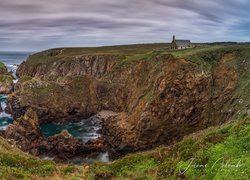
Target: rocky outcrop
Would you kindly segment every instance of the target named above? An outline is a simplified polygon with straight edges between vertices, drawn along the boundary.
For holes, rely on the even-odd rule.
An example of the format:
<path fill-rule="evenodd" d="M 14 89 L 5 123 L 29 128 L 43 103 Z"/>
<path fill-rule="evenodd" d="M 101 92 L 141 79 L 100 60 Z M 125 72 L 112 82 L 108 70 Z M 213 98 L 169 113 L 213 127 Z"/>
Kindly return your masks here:
<path fill-rule="evenodd" d="M 7 94 L 11 93 L 13 86 L 13 78 L 12 76 L 8 71 L 6 67 L 3 63 L 0 62 L 0 94 Z"/>
<path fill-rule="evenodd" d="M 194 64 L 191 63 L 184 60 L 173 60 L 168 62 L 168 66 L 172 67 L 171 69 L 166 68 L 155 83 L 153 89 L 155 90 L 149 99 L 147 103 L 139 103 L 132 113 L 121 113 L 118 115 L 110 117 L 103 121 L 104 127 L 103 133 L 111 143 L 112 147 L 118 151 L 123 152 L 152 148 L 161 144 L 166 144 L 178 139 L 193 131 L 206 128 L 209 121 L 209 107 L 211 104 L 210 96 L 211 98 L 212 77 L 210 73 L 202 71 Z"/>
<path fill-rule="evenodd" d="M 232 68 L 232 63 L 236 59 L 230 54 L 226 54 L 218 63 L 218 65 L 214 72 L 207 71 L 198 67 L 194 64 L 185 60 L 173 60 L 168 61 L 167 66 L 163 71 L 161 75 L 153 85 L 154 93 L 146 94 L 143 99 L 147 102 L 140 101 L 132 112 L 124 112 L 114 116 L 109 117 L 103 120 L 103 133 L 113 149 L 117 152 L 114 157 L 128 152 L 152 148 L 162 144 L 169 144 L 180 139 L 186 135 L 199 130 L 204 129 L 212 125 L 223 123 L 228 118 L 236 111 L 232 105 L 230 113 L 222 111 L 226 103 L 230 103 L 234 101 L 232 95 L 234 91 L 237 80 L 237 72 L 234 66 Z"/>
<path fill-rule="evenodd" d="M 29 108 L 25 114 L 25 115 L 14 121 L 14 123 L 8 126 L 3 136 L 7 139 L 11 139 L 14 140 L 17 146 L 24 151 L 37 156 L 46 156 L 53 157 L 57 161 L 64 162 L 69 160 L 70 158 L 78 156 L 88 156 L 94 153 L 102 152 L 105 146 L 104 141 L 98 140 L 93 140 L 88 142 L 84 144 L 79 140 L 75 138 L 70 134 L 66 131 L 61 132 L 60 134 L 56 135 L 46 138 L 42 135 L 38 122 L 38 118 L 36 114 L 33 110 Z"/>
<path fill-rule="evenodd" d="M 25 114 L 25 115 L 14 121 L 13 124 L 9 125 L 5 132 L 5 138 L 10 139 L 14 139 L 20 147 L 21 149 L 34 155 L 39 155 L 40 153 L 38 147 L 39 147 L 42 142 L 43 144 L 44 139 L 40 130 L 38 122 L 38 118 L 35 112 L 30 109 L 28 109 L 28 110 Z"/>
<path fill-rule="evenodd" d="M 103 83 L 87 76 L 78 76 L 76 77 L 68 77 L 59 82 L 46 81 L 36 78 L 26 82 L 22 83 L 21 87 L 16 90 L 16 92 L 8 96 L 7 103 L 8 111 L 12 114 L 14 118 L 17 118 L 24 114 L 24 113 L 29 106 L 38 114 L 39 119 L 39 123 L 54 122 L 76 121 L 83 118 L 87 118 L 98 112 L 99 110 L 108 108 L 114 111 L 120 111 L 126 107 L 126 100 L 127 94 L 122 85 L 116 85 L 109 83 Z"/>
<path fill-rule="evenodd" d="M 135 129 L 135 138 L 136 136 L 135 146 L 143 149 L 150 146 L 154 145 L 166 144 L 172 141 L 177 140 L 185 135 L 198 130 L 206 128 L 209 122 L 209 108 L 211 104 L 211 98 L 212 78 L 211 73 L 205 71 L 201 71 L 194 65 L 184 61 L 178 63 L 174 71 L 170 71 L 166 70 L 162 77 L 161 76 L 155 85 L 156 92 L 155 97 L 152 101 L 145 106 Z M 186 66 L 187 68 L 182 68 Z"/>
<path fill-rule="evenodd" d="M 12 94 L 8 95 L 7 101 L 7 104 L 6 111 L 11 114 L 13 115 L 11 116 L 15 119 L 16 119 L 24 115 L 26 111 L 26 109 L 29 107 L 25 107 L 21 105 L 17 95 L 15 94 Z"/>

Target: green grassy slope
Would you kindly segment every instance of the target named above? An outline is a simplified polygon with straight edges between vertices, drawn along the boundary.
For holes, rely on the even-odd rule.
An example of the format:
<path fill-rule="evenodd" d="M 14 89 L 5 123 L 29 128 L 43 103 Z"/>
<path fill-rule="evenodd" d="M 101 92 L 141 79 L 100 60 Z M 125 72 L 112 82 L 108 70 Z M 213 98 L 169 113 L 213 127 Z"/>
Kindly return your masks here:
<path fill-rule="evenodd" d="M 138 54 L 144 54 L 148 52 L 152 51 L 155 49 L 165 48 L 169 46 L 169 44 L 165 44 L 164 43 L 160 44 L 145 44 L 131 45 L 111 46 L 100 47 L 84 48 L 61 48 L 53 49 L 37 53 L 30 56 L 27 60 L 28 65 L 34 65 L 45 62 L 53 62 L 59 60 L 72 60 L 72 58 L 77 56 L 84 55 L 106 55 L 104 54 L 113 55 L 119 55 L 128 56 Z"/>
<path fill-rule="evenodd" d="M 208 129 L 188 136 L 178 143 L 170 147 L 160 147 L 155 150 L 144 153 L 131 154 L 108 165 L 106 164 L 100 163 L 93 165 L 88 173 L 89 179 L 94 179 L 94 177 L 100 177 L 111 176 L 117 179 L 174 179 L 186 177 L 188 179 L 237 179 L 246 180 L 250 178 L 250 171 L 249 167 L 250 163 L 250 116 L 244 110 L 230 122 L 221 126 Z"/>
<path fill-rule="evenodd" d="M 0 136 L 0 179 L 57 179 L 68 179 L 69 177 L 76 178 L 80 178 L 80 179 L 85 177 L 85 168 L 82 167 L 81 170 L 79 167 L 55 164 L 54 162 L 46 160 L 41 160 L 35 157 L 33 157 L 23 152 L 13 145 L 9 143 L 4 139 Z"/>

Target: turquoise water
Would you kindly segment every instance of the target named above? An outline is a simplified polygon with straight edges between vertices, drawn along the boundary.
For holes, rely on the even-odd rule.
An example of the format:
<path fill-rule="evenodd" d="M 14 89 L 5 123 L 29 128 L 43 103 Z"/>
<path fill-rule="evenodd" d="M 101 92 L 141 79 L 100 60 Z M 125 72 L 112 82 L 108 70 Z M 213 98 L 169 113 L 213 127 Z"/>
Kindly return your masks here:
<path fill-rule="evenodd" d="M 10 124 L 14 121 L 13 120 L 10 114 L 7 114 L 4 110 L 6 107 L 6 97 L 8 96 L 4 95 L 0 95 L 0 104 L 3 110 L 4 111 L 0 113 L 0 130 L 5 130 L 9 124 Z"/>
<path fill-rule="evenodd" d="M 59 124 L 52 123 L 44 124 L 40 126 L 43 134 L 46 137 L 52 136 L 57 134 L 63 131 L 64 130 L 66 130 L 71 134 L 78 139 L 82 140 L 83 142 L 87 142 L 88 140 L 95 139 L 101 136 L 97 131 L 100 129 L 100 124 L 98 123 L 99 119 L 94 119 L 90 118 L 88 119 L 84 119 L 81 121 L 77 123 L 73 123 Z M 82 157 L 76 157 L 70 160 L 70 163 L 75 164 L 81 164 L 85 163 L 89 164 L 97 162 L 109 162 L 109 157 L 108 152 L 104 152 L 102 153 L 98 153 L 96 156 L 92 157 L 80 158 Z M 45 157 L 42 159 L 46 159 L 53 160 L 53 157 Z"/>
<path fill-rule="evenodd" d="M 26 52 L 0 52 L 0 61 L 4 63 L 8 69 L 9 72 L 12 72 L 13 77 L 16 78 L 12 81 L 15 83 L 17 82 L 16 71 L 18 63 L 19 64 L 24 60 L 27 58 L 30 53 Z M 6 105 L 6 101 L 7 95 L 0 94 L 0 104 L 3 111 L 1 112 L 0 113 L 0 128 L 1 130 L 5 130 L 6 129 L 8 125 L 13 123 L 13 120 L 10 114 L 9 114 L 5 111 Z"/>
<path fill-rule="evenodd" d="M 10 117 L 0 117 L 0 130 L 5 130 L 8 126 L 8 125 L 13 123 L 13 119 Z"/>
<path fill-rule="evenodd" d="M 55 135 L 63 131 L 64 130 L 66 130 L 75 137 L 85 142 L 86 142 L 91 139 L 94 139 L 100 136 L 97 132 L 100 128 L 98 122 L 97 124 L 96 120 L 90 119 L 83 119 L 82 121 L 75 123 L 58 124 L 52 123 L 45 124 L 41 125 L 41 129 L 44 136 L 46 137 Z"/>

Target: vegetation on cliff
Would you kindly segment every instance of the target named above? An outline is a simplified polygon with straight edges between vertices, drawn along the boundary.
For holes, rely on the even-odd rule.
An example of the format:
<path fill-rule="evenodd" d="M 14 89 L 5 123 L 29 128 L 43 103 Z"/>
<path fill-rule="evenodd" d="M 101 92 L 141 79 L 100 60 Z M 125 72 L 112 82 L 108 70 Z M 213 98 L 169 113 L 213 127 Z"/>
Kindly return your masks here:
<path fill-rule="evenodd" d="M 249 179 L 250 169 L 249 171 L 250 155 L 250 146 L 249 142 L 250 138 L 250 113 L 247 113 L 246 110 L 242 110 L 237 116 L 233 118 L 230 122 L 218 127 L 213 127 L 190 135 L 186 137 L 181 141 L 170 146 L 164 147 L 160 147 L 152 151 L 128 155 L 110 164 L 99 163 L 92 166 L 88 172 L 89 178 L 98 177 L 114 177 L 118 179 L 184 179 L 182 178 L 191 179 Z"/>
<path fill-rule="evenodd" d="M 69 166 L 57 164 L 52 161 L 46 160 L 41 160 L 35 157 L 29 155 L 25 153 L 20 150 L 13 144 L 0 137 L 0 178 L 3 179 L 43 179 L 41 178 L 49 179 L 53 178 L 54 179 L 71 179 L 75 178 L 84 179 L 86 170 L 84 166 L 80 167 L 73 166 L 67 165 Z"/>
<path fill-rule="evenodd" d="M 161 50 L 162 44 L 130 46 L 113 47 L 115 51 L 111 51 L 112 47 L 92 48 L 67 48 L 48 50 L 30 56 L 26 62 L 22 63 L 18 69 L 18 73 L 21 77 L 15 92 L 8 99 L 8 106 L 14 117 L 20 117 L 27 107 L 32 107 L 37 113 L 41 122 L 52 121 L 65 121 L 77 119 L 77 117 L 88 117 L 103 109 L 110 110 L 123 113 L 115 119 L 109 121 L 106 127 L 109 131 L 108 134 L 116 138 L 111 143 L 114 149 L 119 149 L 121 144 L 123 149 L 141 150 L 155 147 L 161 144 L 167 144 L 180 139 L 187 134 L 215 125 L 225 122 L 241 108 L 248 103 L 248 97 L 242 94 L 249 92 L 248 76 L 249 76 L 249 64 L 247 60 L 250 56 L 249 46 L 245 45 L 219 46 L 199 46 L 193 49 L 174 51 Z"/>
<path fill-rule="evenodd" d="M 6 94 L 10 93 L 13 85 L 13 77 L 11 75 L 8 71 L 5 65 L 1 62 L 0 63 L 0 94 Z"/>
<path fill-rule="evenodd" d="M 104 120 L 104 134 L 109 145 L 119 153 L 124 153 L 152 149 L 161 145 L 161 147 L 151 151 L 128 155 L 123 158 L 108 164 L 99 163 L 92 165 L 86 175 L 91 179 L 95 178 L 160 179 L 169 179 L 184 178 L 193 179 L 197 177 L 203 179 L 218 179 L 230 177 L 242 179 L 247 179 L 249 173 L 247 168 L 249 161 L 249 138 L 250 66 L 249 62 L 250 56 L 250 46 L 246 45 L 216 46 L 199 46 L 193 49 L 174 51 L 163 51 L 164 44 L 155 44 L 151 45 L 143 45 L 91 48 L 63 48 L 44 51 L 30 56 L 27 61 L 22 64 L 18 70 L 20 78 L 15 92 L 8 97 L 8 108 L 16 118 L 22 116 L 26 109 L 30 107 L 37 113 L 42 123 L 48 121 L 67 121 L 79 117 L 87 117 L 103 109 L 117 111 L 118 115 Z M 239 160 L 242 166 L 233 168 L 225 167 L 226 163 L 236 166 Z M 193 162 L 195 166 L 188 166 Z"/>

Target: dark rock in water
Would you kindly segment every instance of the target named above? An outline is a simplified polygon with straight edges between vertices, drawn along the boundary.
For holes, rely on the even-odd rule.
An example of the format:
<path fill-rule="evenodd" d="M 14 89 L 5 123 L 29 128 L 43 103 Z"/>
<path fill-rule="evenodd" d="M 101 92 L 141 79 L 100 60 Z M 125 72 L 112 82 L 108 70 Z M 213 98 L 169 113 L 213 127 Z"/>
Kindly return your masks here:
<path fill-rule="evenodd" d="M 67 161 L 72 158 L 80 156 L 85 157 L 97 152 L 102 152 L 104 148 L 104 141 L 100 139 L 89 141 L 88 143 L 84 144 L 79 140 L 74 137 L 67 131 L 63 131 L 59 134 L 45 138 L 42 134 L 39 125 L 37 114 L 30 107 L 25 114 L 16 120 L 15 120 L 13 124 L 9 125 L 5 132 L 3 136 L 7 139 L 12 139 L 16 141 L 16 145 L 20 147 L 23 151 L 28 152 L 33 155 L 40 156 L 48 156 L 53 157 L 56 161 L 63 162 Z"/>
<path fill-rule="evenodd" d="M 59 134 L 52 136 L 51 136 L 46 139 L 46 143 L 42 146 L 40 146 L 40 151 L 42 147 L 43 149 L 45 154 L 55 158 L 55 160 L 60 162 L 71 161 L 69 160 L 75 157 L 89 157 L 96 156 L 100 153 L 98 152 L 103 152 L 104 148 L 104 141 L 100 139 L 95 140 L 87 142 L 88 143 L 84 144 L 79 140 L 72 136 L 67 130 L 63 131 Z"/>
<path fill-rule="evenodd" d="M 60 134 L 49 137 L 48 136 L 47 143 L 47 149 L 50 155 L 57 155 L 59 159 L 67 159 L 73 157 L 79 153 L 79 149 L 81 149 L 83 145 L 79 140 L 75 138 L 70 134 L 69 135 L 68 131 L 64 131 L 60 133 Z"/>
<path fill-rule="evenodd" d="M 0 112 L 4 111 L 3 110 L 0 104 Z"/>

